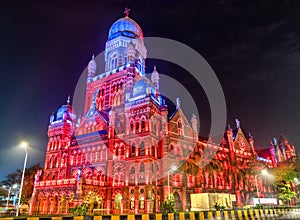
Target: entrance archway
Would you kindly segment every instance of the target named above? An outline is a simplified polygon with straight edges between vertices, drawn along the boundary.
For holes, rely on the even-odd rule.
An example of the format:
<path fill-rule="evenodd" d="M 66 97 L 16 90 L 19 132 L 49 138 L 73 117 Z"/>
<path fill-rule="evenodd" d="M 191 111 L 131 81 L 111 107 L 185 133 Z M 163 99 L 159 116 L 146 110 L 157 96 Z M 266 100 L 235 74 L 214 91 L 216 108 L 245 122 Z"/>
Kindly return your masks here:
<path fill-rule="evenodd" d="M 122 195 L 119 193 L 118 192 L 115 196 L 114 201 L 114 209 L 116 210 L 120 210 L 121 209 Z"/>
<path fill-rule="evenodd" d="M 89 212 L 93 213 L 93 210 L 96 209 L 103 209 L 104 206 L 104 202 L 102 197 L 95 192 L 94 191 L 90 191 L 84 198 L 84 202 L 87 204 L 88 210 Z"/>
<path fill-rule="evenodd" d="M 182 209 L 182 202 L 180 196 L 178 192 L 176 192 L 172 195 L 174 195 L 175 204 L 175 208 L 177 211 L 181 211 Z"/>

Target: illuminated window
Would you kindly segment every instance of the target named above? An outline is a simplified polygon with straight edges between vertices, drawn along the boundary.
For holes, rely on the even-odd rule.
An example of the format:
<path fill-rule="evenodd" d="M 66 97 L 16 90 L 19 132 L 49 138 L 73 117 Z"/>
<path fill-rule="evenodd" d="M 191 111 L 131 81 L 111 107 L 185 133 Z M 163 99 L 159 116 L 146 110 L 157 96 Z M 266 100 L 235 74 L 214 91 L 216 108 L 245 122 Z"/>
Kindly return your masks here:
<path fill-rule="evenodd" d="M 121 203 L 122 197 L 120 193 L 119 193 L 117 194 L 116 195 L 114 201 L 114 208 L 117 209 L 121 209 Z"/>
<path fill-rule="evenodd" d="M 134 201 L 134 197 L 131 197 L 130 202 L 130 209 L 134 209 L 135 206 Z"/>
<path fill-rule="evenodd" d="M 145 208 L 144 204 L 145 206 L 144 198 L 145 197 L 141 196 L 139 202 L 139 207 L 140 209 L 144 209 Z"/>
<path fill-rule="evenodd" d="M 117 67 L 117 54 L 114 54 L 111 59 L 111 66 L 110 70 L 116 69 Z"/>

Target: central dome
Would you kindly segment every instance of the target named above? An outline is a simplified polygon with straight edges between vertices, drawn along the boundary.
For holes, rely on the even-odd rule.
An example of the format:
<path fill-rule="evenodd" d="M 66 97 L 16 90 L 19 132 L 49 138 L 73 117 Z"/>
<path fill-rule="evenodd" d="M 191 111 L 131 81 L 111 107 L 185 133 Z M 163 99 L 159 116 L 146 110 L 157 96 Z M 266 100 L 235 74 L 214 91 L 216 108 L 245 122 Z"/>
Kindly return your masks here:
<path fill-rule="evenodd" d="M 143 39 L 143 34 L 142 30 L 138 24 L 132 19 L 126 16 L 126 17 L 118 19 L 117 21 L 113 23 L 109 31 L 108 40 L 114 39 L 115 38 L 119 36 L 124 36 L 132 38 L 139 38 Z"/>

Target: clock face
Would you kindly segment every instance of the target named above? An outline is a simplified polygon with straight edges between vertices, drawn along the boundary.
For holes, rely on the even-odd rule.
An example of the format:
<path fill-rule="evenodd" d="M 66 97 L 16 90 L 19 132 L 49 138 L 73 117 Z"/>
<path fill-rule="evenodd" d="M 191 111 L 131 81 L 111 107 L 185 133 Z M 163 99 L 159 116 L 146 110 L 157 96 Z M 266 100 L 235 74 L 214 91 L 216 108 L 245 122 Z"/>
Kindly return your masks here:
<path fill-rule="evenodd" d="M 238 145 L 240 149 L 240 150 L 244 151 L 246 146 L 246 145 L 243 139 L 242 138 L 238 138 Z"/>

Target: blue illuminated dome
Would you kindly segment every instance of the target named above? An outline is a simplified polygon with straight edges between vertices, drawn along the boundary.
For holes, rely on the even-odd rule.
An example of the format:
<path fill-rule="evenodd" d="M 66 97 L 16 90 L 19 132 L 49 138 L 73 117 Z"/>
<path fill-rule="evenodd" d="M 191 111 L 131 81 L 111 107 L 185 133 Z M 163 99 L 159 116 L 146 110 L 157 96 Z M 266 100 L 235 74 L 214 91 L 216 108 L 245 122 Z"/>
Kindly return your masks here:
<path fill-rule="evenodd" d="M 138 24 L 132 19 L 128 17 L 118 19 L 116 22 L 114 22 L 109 31 L 108 40 L 110 40 L 115 38 L 119 36 L 124 36 L 132 38 L 138 38 L 143 39 L 143 34 L 142 30 Z"/>
<path fill-rule="evenodd" d="M 64 119 L 64 115 L 66 114 L 66 119 L 73 121 L 76 117 L 76 115 L 74 114 L 76 114 L 71 105 L 67 104 L 68 105 L 62 105 L 58 110 L 56 116 L 56 120 L 59 120 Z"/>

